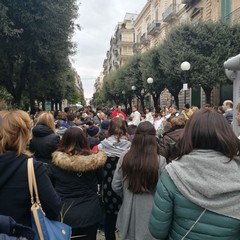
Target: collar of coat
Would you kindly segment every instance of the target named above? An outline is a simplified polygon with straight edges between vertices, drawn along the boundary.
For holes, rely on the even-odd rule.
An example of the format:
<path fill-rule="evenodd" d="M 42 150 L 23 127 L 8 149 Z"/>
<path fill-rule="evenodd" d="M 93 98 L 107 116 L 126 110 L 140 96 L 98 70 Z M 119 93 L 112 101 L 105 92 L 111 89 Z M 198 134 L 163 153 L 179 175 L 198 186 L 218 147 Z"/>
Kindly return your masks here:
<path fill-rule="evenodd" d="M 92 171 L 97 169 L 105 164 L 107 157 L 106 153 L 102 151 L 96 152 L 98 153 L 93 153 L 90 155 L 85 156 L 83 155 L 69 155 L 65 153 L 59 151 L 55 151 L 52 155 L 52 163 L 58 167 L 64 170 L 76 172 L 83 172 Z"/>

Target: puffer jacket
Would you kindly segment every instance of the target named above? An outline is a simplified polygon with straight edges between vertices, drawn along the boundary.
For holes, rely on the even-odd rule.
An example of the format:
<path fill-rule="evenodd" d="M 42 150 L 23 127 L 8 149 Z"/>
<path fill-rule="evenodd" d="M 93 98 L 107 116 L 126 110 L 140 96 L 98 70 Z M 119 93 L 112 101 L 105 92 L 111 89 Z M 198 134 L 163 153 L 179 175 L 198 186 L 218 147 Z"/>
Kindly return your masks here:
<path fill-rule="evenodd" d="M 149 228 L 150 232 L 155 238 L 163 240 L 181 240 L 182 238 L 196 221 L 204 210 L 203 208 L 193 203 L 184 197 L 179 191 L 170 177 L 166 169 L 161 175 L 157 186 L 157 190 L 154 199 L 154 203 L 149 223 Z M 240 221 L 236 219 L 218 214 L 207 210 L 185 239 L 190 240 L 240 240 Z"/>
<path fill-rule="evenodd" d="M 38 161 L 41 161 L 48 164 L 50 163 L 52 158 L 51 154 L 56 150 L 60 140 L 60 137 L 51 130 L 49 126 L 39 123 L 32 129 L 33 137 L 32 139 L 31 139 L 29 147 L 31 152 L 33 152 L 35 157 Z"/>

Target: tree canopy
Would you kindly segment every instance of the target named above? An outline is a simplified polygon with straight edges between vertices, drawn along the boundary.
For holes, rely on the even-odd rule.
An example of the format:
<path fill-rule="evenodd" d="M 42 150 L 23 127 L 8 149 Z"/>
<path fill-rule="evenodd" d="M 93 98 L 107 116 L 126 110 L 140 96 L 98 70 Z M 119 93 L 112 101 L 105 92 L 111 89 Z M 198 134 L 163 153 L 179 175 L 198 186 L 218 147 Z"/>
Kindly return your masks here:
<path fill-rule="evenodd" d="M 110 99 L 116 101 L 123 101 L 119 97 L 123 89 L 129 97 L 133 84 L 136 88 L 135 93 L 142 103 L 142 107 L 144 107 L 144 97 L 149 93 L 153 96 L 155 108 L 157 106 L 160 93 L 167 88 L 174 98 L 177 105 L 179 101 L 178 98 L 179 93 L 182 88 L 185 78 L 184 74 L 187 74 L 186 80 L 190 87 L 201 86 L 205 93 L 206 97 L 206 103 L 210 103 L 211 97 L 211 93 L 214 87 L 229 81 L 226 77 L 223 68 L 223 64 L 229 57 L 237 55 L 240 51 L 240 25 L 231 26 L 219 21 L 219 22 L 207 21 L 209 22 L 188 23 L 184 23 L 176 26 L 168 32 L 164 41 L 156 47 L 151 49 L 144 53 L 133 56 L 125 65 L 117 70 L 114 74 L 110 74 L 105 77 L 104 86 L 108 86 L 101 94 L 110 94 Z M 190 70 L 186 72 L 182 71 L 180 66 L 183 61 L 188 61 L 191 65 Z M 147 77 L 152 77 L 154 81 L 151 85 L 147 83 Z"/>
<path fill-rule="evenodd" d="M 63 87 L 68 84 L 68 74 L 71 70 L 71 66 L 69 62 L 69 55 L 74 53 L 74 45 L 70 40 L 75 28 L 74 21 L 77 16 L 77 7 L 76 0 L 44 0 L 40 1 L 20 0 L 2 0 L 0 4 L 0 17 L 1 21 L 0 34 L 0 85 L 4 87 L 13 97 L 13 102 L 19 106 L 21 102 L 22 94 L 28 94 L 32 103 L 36 99 L 43 98 L 46 100 L 52 100 L 53 96 L 59 96 L 53 100 L 62 100 L 65 96 L 66 92 L 63 91 Z"/>

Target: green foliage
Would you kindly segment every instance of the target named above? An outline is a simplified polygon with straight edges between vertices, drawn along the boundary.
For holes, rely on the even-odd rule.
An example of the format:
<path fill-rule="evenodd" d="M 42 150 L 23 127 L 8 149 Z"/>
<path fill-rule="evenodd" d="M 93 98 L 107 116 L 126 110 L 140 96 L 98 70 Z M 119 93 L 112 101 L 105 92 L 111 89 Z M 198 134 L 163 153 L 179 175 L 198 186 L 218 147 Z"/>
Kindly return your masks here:
<path fill-rule="evenodd" d="M 229 82 L 224 73 L 223 64 L 228 58 L 239 54 L 240 50 L 240 25 L 229 26 L 221 22 L 209 22 L 187 23 L 174 27 L 168 32 L 164 41 L 158 46 L 150 50 L 143 54 L 134 56 L 122 67 L 115 72 L 105 76 L 103 91 L 100 93 L 102 102 L 104 98 L 116 102 L 123 101 L 122 91 L 124 90 L 127 96 L 133 97 L 133 92 L 130 87 L 134 85 L 137 89 L 134 92 L 138 98 L 142 101 L 146 93 L 150 92 L 153 97 L 156 108 L 160 93 L 166 87 L 174 97 L 178 106 L 178 94 L 182 88 L 185 77 L 190 87 L 201 86 L 205 92 L 206 96 L 206 102 L 210 104 L 210 98 L 212 89 L 219 84 Z M 180 67 L 183 61 L 188 61 L 191 65 L 190 71 L 183 72 Z M 147 77 L 151 77 L 155 80 L 152 85 L 147 84 Z M 95 96 L 99 97 L 97 94 Z"/>
<path fill-rule="evenodd" d="M 76 0 L 52 0 L 32 1 L 28 0 L 24 1 L 20 0 L 2 0 L 0 7 L 0 19 L 4 20 L 0 31 L 0 42 L 1 46 L 0 53 L 0 84 L 6 88 L 8 92 L 12 95 L 16 104 L 20 104 L 22 95 L 26 89 L 31 100 L 41 97 L 49 98 L 50 96 L 46 90 L 49 86 L 59 88 L 54 90 L 59 93 L 59 100 L 63 95 L 61 86 L 65 85 L 64 81 L 68 80 L 64 76 L 70 67 L 68 56 L 73 53 L 74 46 L 70 40 L 74 30 L 74 20 L 77 14 Z M 63 81 L 59 84 L 57 83 Z"/>
<path fill-rule="evenodd" d="M 226 82 L 227 80 L 224 73 L 223 65 L 224 61 L 234 53 L 236 54 L 240 52 L 239 43 L 233 46 L 233 42 L 237 40 L 233 35 L 233 29 L 229 26 L 220 22 L 199 22 L 195 24 L 187 23 L 179 26 L 171 30 L 163 43 L 159 48 L 159 53 L 164 60 L 161 63 L 167 79 L 167 87 L 172 94 L 175 95 L 180 91 L 184 77 L 184 73 L 180 68 L 180 66 L 183 61 L 187 61 L 191 63 L 191 69 L 187 73 L 187 81 L 190 87 L 201 85 L 206 94 L 207 101 L 210 101 L 210 95 L 213 87 L 220 83 Z M 236 26 L 235 33 L 239 31 Z"/>

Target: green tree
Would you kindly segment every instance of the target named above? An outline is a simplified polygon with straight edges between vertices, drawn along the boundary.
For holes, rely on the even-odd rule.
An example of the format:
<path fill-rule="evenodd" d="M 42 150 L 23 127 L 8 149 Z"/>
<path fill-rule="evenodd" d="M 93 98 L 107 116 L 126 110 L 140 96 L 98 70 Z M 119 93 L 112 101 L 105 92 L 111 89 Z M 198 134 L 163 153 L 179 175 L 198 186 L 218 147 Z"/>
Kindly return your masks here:
<path fill-rule="evenodd" d="M 1 0 L 0 17 L 5 19 L 4 26 L 8 26 L 9 31 L 1 32 L 0 37 L 1 48 L 0 51 L 0 84 L 4 86 L 13 97 L 15 103 L 19 105 L 21 101 L 21 96 L 26 88 L 29 93 L 32 105 L 36 95 L 40 95 L 39 90 L 44 90 L 44 87 L 37 89 L 33 87 L 43 84 L 51 85 L 56 83 L 62 74 L 68 66 L 68 56 L 72 53 L 73 45 L 70 40 L 74 29 L 74 20 L 77 15 L 76 0 L 63 1 L 65 0 L 54 0 L 32 1 L 28 0 L 24 1 L 12 0 L 13 1 Z"/>
<path fill-rule="evenodd" d="M 144 81 L 144 85 L 147 90 L 152 96 L 153 98 L 155 111 L 158 112 L 160 111 L 159 100 L 161 92 L 163 91 L 166 86 L 166 82 L 164 73 L 161 67 L 161 58 L 160 56 L 157 48 L 152 48 L 152 49 L 148 51 L 144 54 L 141 56 L 141 60 L 140 67 Z M 149 84 L 147 83 L 147 79 L 150 77 L 154 78 L 153 79 L 153 83 Z"/>
<path fill-rule="evenodd" d="M 181 79 L 184 79 L 184 73 L 180 68 L 181 63 L 184 61 L 190 62 L 192 68 L 187 73 L 187 81 L 190 87 L 192 87 L 200 85 L 204 90 L 206 97 L 206 103 L 210 103 L 212 89 L 219 84 L 227 81 L 224 73 L 223 66 L 224 61 L 229 57 L 231 53 L 235 52 L 235 54 L 239 53 L 240 48 L 232 45 L 232 35 L 233 31 L 231 27 L 221 22 L 199 22 L 194 24 L 188 23 L 178 26 L 170 31 L 166 38 L 166 39 L 159 49 L 159 53 L 164 60 L 161 63 L 168 81 L 167 82 L 167 87 L 174 97 L 177 103 L 178 103 L 177 97 L 182 85 Z"/>

